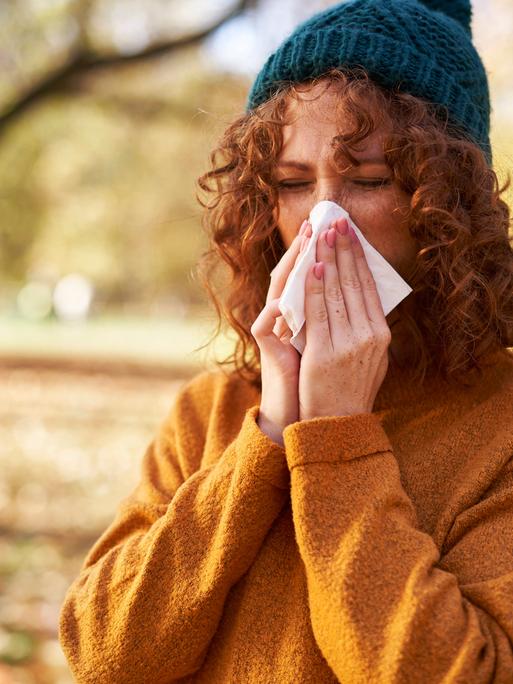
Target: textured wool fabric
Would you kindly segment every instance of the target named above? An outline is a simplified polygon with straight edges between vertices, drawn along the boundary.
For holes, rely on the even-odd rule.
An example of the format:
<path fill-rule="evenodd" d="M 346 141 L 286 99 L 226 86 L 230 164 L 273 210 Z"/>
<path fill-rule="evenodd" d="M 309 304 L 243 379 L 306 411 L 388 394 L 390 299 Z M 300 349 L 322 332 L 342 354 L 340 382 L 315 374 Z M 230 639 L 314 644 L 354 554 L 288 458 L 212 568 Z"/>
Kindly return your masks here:
<path fill-rule="evenodd" d="M 266 100 L 277 90 L 291 82 L 297 83 L 319 76 L 333 67 L 363 66 L 374 81 L 387 88 L 396 88 L 447 108 L 449 120 L 481 147 L 491 167 L 492 153 L 489 139 L 491 106 L 487 76 L 483 63 L 472 42 L 471 25 L 471 5 L 469 0 L 353 0 L 338 4 L 316 14 L 298 26 L 269 57 L 256 78 L 248 96 L 247 112 Z"/>
<path fill-rule="evenodd" d="M 405 379 L 403 371 L 389 371 L 379 391 L 372 413 L 349 416 L 328 416 L 295 422 L 284 429 L 284 448 L 275 443 L 257 427 L 260 392 L 233 374 L 207 370 L 184 384 L 143 457 L 139 485 L 120 503 L 114 520 L 89 551 L 80 572 L 68 590 L 61 608 L 59 638 L 77 684 L 167 684 L 175 681 L 208 684 L 290 684 L 307 683 L 510 684 L 513 680 L 513 354 L 497 353 L 478 384 L 468 390 L 451 387 L 435 376 L 422 387 Z"/>

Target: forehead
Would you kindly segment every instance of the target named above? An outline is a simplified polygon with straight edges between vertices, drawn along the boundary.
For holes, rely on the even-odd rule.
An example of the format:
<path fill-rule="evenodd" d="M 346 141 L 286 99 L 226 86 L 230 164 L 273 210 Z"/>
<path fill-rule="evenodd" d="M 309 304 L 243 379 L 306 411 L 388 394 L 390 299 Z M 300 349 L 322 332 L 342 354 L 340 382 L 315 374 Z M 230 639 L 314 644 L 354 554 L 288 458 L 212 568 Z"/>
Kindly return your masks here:
<path fill-rule="evenodd" d="M 331 142 L 334 136 L 346 133 L 353 129 L 353 123 L 344 107 L 344 96 L 333 88 L 326 89 L 325 85 L 317 84 L 311 88 L 300 93 L 300 99 L 289 98 L 287 102 L 287 117 L 288 123 L 282 128 L 283 141 L 282 156 L 292 151 L 307 154 L 319 153 L 321 149 L 331 149 Z M 383 145 L 387 130 L 382 123 L 371 134 L 358 143 L 358 158 L 362 154 L 376 156 L 383 156 Z"/>

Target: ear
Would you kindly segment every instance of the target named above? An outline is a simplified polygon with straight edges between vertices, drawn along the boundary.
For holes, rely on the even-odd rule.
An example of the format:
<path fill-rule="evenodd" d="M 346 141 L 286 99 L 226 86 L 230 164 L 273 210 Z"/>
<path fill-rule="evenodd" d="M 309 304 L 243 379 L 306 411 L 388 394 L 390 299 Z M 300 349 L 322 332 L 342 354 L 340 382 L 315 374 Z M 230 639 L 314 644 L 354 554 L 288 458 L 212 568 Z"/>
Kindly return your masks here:
<path fill-rule="evenodd" d="M 420 0 L 421 3 L 432 10 L 441 12 L 459 22 L 470 35 L 471 33 L 471 29 L 472 9 L 470 0 Z"/>

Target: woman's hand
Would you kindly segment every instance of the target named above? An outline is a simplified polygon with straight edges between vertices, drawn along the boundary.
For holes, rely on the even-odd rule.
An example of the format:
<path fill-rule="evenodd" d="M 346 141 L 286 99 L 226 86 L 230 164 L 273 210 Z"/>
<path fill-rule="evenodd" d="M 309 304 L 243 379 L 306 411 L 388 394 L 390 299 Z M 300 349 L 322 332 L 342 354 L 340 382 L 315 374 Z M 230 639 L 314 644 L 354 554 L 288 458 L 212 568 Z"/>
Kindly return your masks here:
<path fill-rule="evenodd" d="M 271 273 L 271 280 L 264 308 L 251 326 L 251 332 L 259 347 L 262 385 L 262 394 L 258 419 L 258 424 L 261 430 L 277 443 L 283 446 L 282 431 L 289 424 L 298 420 L 298 399 L 299 353 L 290 343 L 291 332 L 284 320 L 278 307 L 278 303 L 288 277 L 299 255 L 304 231 L 310 229 L 310 224 L 304 221 L 298 234 Z"/>
<path fill-rule="evenodd" d="M 344 218 L 332 223 L 332 227 L 319 236 L 316 248 L 316 258 L 323 263 L 315 265 L 307 275 L 305 289 L 306 344 L 301 360 L 299 378 L 299 421 L 321 416 L 341 416 L 372 412 L 374 401 L 388 369 L 388 347 L 391 341 L 391 333 L 386 320 L 373 276 L 368 266 L 362 246 Z"/>

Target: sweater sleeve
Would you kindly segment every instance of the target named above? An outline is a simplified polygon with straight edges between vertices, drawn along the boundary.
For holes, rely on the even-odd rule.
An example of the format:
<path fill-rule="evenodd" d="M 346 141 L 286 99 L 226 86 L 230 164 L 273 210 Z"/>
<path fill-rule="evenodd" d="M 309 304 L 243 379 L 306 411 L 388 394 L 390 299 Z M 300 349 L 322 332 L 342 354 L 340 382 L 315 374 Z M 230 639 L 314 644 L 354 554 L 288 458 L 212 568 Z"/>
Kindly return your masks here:
<path fill-rule="evenodd" d="M 216 460 L 186 477 L 185 464 L 191 460 L 184 450 L 190 442 L 191 427 L 198 426 L 187 387 L 179 395 L 170 414 L 145 452 L 142 463 L 142 476 L 136 488 L 119 506 L 113 521 L 88 553 L 81 570 L 68 590 L 61 608 L 59 623 L 59 640 L 77 684 L 167 684 L 199 669 L 221 617 L 228 591 L 250 567 L 269 529 L 289 494 L 289 476 L 284 449 L 265 435 L 257 425 L 258 405 L 246 409 L 239 432 Z M 204 435 L 197 435 L 197 440 L 204 443 Z"/>
<path fill-rule="evenodd" d="M 291 475 L 291 502 L 297 542 L 305 568 L 312 628 L 319 647 L 339 681 L 358 683 L 474 684 L 513 683 L 513 459 L 508 460 L 495 484 L 487 490 L 486 497 L 456 518 L 442 556 L 430 535 L 419 529 L 414 505 L 402 486 L 399 467 L 386 433 L 375 413 L 349 416 L 325 416 L 287 425 L 283 434 L 287 460 Z"/>

